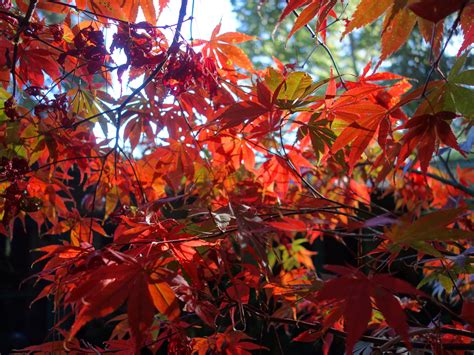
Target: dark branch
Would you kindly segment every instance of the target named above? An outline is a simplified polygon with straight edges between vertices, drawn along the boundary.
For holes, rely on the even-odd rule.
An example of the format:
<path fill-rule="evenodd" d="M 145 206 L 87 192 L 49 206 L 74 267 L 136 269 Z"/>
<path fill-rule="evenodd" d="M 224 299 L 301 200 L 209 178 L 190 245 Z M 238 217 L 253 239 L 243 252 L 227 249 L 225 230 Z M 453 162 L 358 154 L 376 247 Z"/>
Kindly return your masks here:
<path fill-rule="evenodd" d="M 29 24 L 37 5 L 38 0 L 31 0 L 28 7 L 27 11 L 21 22 L 19 23 L 17 31 L 13 40 L 14 45 L 13 52 L 13 56 L 11 65 L 12 83 L 13 87 L 12 88 L 12 96 L 15 97 L 16 93 L 16 65 L 18 58 L 18 50 L 21 34 L 28 28 Z"/>

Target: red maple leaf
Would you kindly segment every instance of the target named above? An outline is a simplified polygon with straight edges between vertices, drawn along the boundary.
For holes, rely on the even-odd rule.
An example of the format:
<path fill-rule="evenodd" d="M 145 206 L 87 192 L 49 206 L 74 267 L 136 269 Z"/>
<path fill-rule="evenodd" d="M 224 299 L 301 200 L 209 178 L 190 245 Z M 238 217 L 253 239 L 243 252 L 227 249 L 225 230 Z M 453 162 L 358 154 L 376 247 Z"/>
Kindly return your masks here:
<path fill-rule="evenodd" d="M 399 129 L 408 129 L 402 140 L 402 147 L 399 156 L 399 164 L 407 158 L 416 147 L 418 150 L 418 156 L 422 171 L 426 173 L 432 156 L 440 142 L 450 147 L 455 149 L 465 156 L 464 152 L 460 148 L 448 122 L 457 117 L 456 113 L 444 111 L 433 114 L 425 114 L 414 117 Z"/>
<path fill-rule="evenodd" d="M 422 295 L 422 293 L 405 281 L 395 278 L 387 274 L 382 274 L 367 276 L 355 268 L 333 265 L 325 268 L 341 276 L 330 280 L 329 280 L 317 294 L 316 300 L 336 302 L 334 313 L 339 315 L 332 319 L 332 324 L 342 316 L 345 320 L 345 329 L 347 333 L 346 345 L 348 353 L 351 352 L 356 342 L 365 332 L 372 315 L 372 300 L 383 315 L 388 325 L 401 335 L 407 346 L 411 349 L 408 333 L 408 327 L 405 314 L 399 302 L 393 294 L 400 293 L 414 295 Z"/>

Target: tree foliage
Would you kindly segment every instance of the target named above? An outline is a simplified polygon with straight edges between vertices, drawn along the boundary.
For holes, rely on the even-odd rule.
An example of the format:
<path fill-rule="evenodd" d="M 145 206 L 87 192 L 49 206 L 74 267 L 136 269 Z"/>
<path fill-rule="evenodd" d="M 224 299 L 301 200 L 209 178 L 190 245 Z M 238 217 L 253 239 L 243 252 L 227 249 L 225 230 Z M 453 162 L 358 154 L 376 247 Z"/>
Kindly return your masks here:
<path fill-rule="evenodd" d="M 317 42 L 328 59 L 325 76 L 316 79 L 293 64 L 280 61 L 276 55 L 270 67 L 256 69 L 241 45 L 259 39 L 241 32 L 222 32 L 218 24 L 210 38 L 189 41 L 182 35 L 183 25 L 193 21 L 191 3 L 181 0 L 175 23 L 162 23 L 160 15 L 170 0 L 99 1 L 5 0 L 0 2 L 2 110 L 0 114 L 0 234 L 14 239 L 15 221 L 35 224 L 40 235 L 52 236 L 54 241 L 35 250 L 42 271 L 34 276 L 45 285 L 36 299 L 47 297 L 53 302 L 57 321 L 46 342 L 20 350 L 29 353 L 58 351 L 128 353 L 144 351 L 184 354 L 249 354 L 255 351 L 272 351 L 293 342 L 311 343 L 326 354 L 343 345 L 347 353 L 422 348 L 441 354 L 445 350 L 462 351 L 473 347 L 472 238 L 472 207 L 474 172 L 468 165 L 474 138 L 472 92 L 474 71 L 466 65 L 472 40 L 474 3 L 467 0 L 361 0 L 349 15 L 344 0 L 289 0 L 276 18 L 275 34 L 283 23 L 291 22 L 287 39 L 305 32 Z M 331 52 L 329 38 L 347 35 L 380 19 L 380 57 L 356 75 L 344 75 Z M 423 82 L 378 68 L 412 38 L 414 30 L 425 39 L 429 62 Z M 88 338 L 86 330 L 95 319 L 106 319 L 110 327 L 107 339 Z M 440 66 L 448 46 L 458 45 L 456 62 L 445 69 Z M 327 264 L 323 257 L 348 251 L 348 256 Z M 455 33 L 463 33 L 462 42 L 452 44 Z M 332 28 L 333 19 L 345 26 Z"/>

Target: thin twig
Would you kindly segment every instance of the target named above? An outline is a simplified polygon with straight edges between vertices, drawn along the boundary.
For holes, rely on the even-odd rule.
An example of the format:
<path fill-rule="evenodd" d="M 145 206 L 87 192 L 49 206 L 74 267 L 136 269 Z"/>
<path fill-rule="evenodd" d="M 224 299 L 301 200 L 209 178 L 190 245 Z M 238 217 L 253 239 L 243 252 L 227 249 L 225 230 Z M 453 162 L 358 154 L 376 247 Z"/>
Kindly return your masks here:
<path fill-rule="evenodd" d="M 115 152 L 115 159 L 117 159 L 118 147 L 119 144 L 120 130 L 122 115 L 123 110 L 129 102 L 145 88 L 155 77 L 162 69 L 169 58 L 172 54 L 179 49 L 179 41 L 180 33 L 184 19 L 186 15 L 186 11 L 187 5 L 188 0 L 182 0 L 180 9 L 179 14 L 178 21 L 172 43 L 171 44 L 164 59 L 157 66 L 151 73 L 143 82 L 140 86 L 135 89 L 120 105 L 117 109 L 117 117 L 115 125 L 116 125 L 115 144 L 113 149 Z"/>
<path fill-rule="evenodd" d="M 16 93 L 16 65 L 18 57 L 18 51 L 21 34 L 28 28 L 29 24 L 37 5 L 38 0 L 30 0 L 29 6 L 25 15 L 21 22 L 19 23 L 18 28 L 13 40 L 14 45 L 13 52 L 13 56 L 11 65 L 12 83 L 12 96 L 15 97 Z"/>
<path fill-rule="evenodd" d="M 425 175 L 444 184 L 449 185 L 469 195 L 474 197 L 474 190 L 471 189 L 463 185 L 456 181 L 449 180 L 445 178 L 435 174 L 427 172 L 425 174 L 424 172 L 412 169 L 409 169 L 409 172 L 419 175 Z M 403 170 L 403 167 L 398 168 Z"/>
<path fill-rule="evenodd" d="M 439 259 L 451 282 L 454 288 L 458 294 L 461 301 L 464 302 L 464 298 L 456 282 L 446 264 L 444 263 L 443 258 L 441 258 Z"/>
<path fill-rule="evenodd" d="M 80 12 L 97 17 L 98 18 L 102 18 L 124 24 L 129 25 L 131 25 L 129 21 L 124 20 L 114 17 L 102 14 L 97 13 L 86 9 L 79 8 L 79 7 L 75 5 L 62 2 L 53 0 L 48 0 L 48 2 L 58 5 L 60 5 L 71 8 L 78 12 Z M 177 24 L 169 25 L 156 26 L 151 24 L 149 24 L 151 28 L 168 29 L 178 25 Z M 183 22 L 190 20 L 190 18 L 183 20 Z"/>
<path fill-rule="evenodd" d="M 139 178 L 138 173 L 133 164 L 132 159 L 134 157 L 129 157 L 124 150 L 120 147 L 119 148 L 119 149 L 122 154 L 125 158 L 129 164 L 131 168 L 133 173 L 140 192 L 142 199 L 142 203 L 145 204 L 148 202 L 147 199 L 145 192 L 144 192 L 142 184 Z"/>
<path fill-rule="evenodd" d="M 318 332 L 324 330 L 330 333 L 343 338 L 347 338 L 347 333 L 343 331 L 330 327 L 331 328 L 324 329 L 321 323 L 317 322 L 311 322 L 286 318 L 270 316 L 264 314 L 259 310 L 254 309 L 248 305 L 245 305 L 245 309 L 262 320 L 273 323 L 291 325 L 308 329 L 312 329 Z M 405 346 L 402 342 L 402 338 L 398 336 L 389 340 L 380 337 L 370 336 L 362 336 L 359 340 L 378 345 L 384 348 L 388 349 L 393 346 Z M 451 329 L 445 328 L 437 329 L 427 328 L 423 328 L 410 332 L 411 336 L 422 334 L 434 333 L 436 331 L 443 333 L 452 333 Z M 457 343 L 448 343 L 442 345 L 445 350 L 449 349 L 453 350 L 458 349 L 456 350 L 472 349 L 473 344 Z M 420 342 L 412 342 L 413 348 L 425 348 L 430 345 L 430 343 Z M 467 336 L 474 339 L 474 333 L 467 332 L 459 335 Z"/>
<path fill-rule="evenodd" d="M 461 7 L 455 20 L 452 25 L 445 43 L 438 56 L 433 63 L 425 81 L 424 87 L 420 97 L 426 97 L 425 95 L 428 88 L 428 85 L 430 81 L 431 77 L 436 69 L 437 69 L 445 51 L 456 29 L 460 22 L 462 13 L 464 9 L 469 2 L 469 0 L 466 0 Z"/>
<path fill-rule="evenodd" d="M 347 90 L 347 87 L 343 78 L 339 70 L 338 66 L 332 53 L 325 43 L 322 41 L 309 25 L 306 24 L 305 27 L 308 31 L 313 39 L 316 39 L 319 45 L 325 50 L 331 61 L 337 74 L 340 79 L 341 83 L 345 90 Z M 293 14 L 298 18 L 300 16 L 296 10 L 292 10 Z"/>

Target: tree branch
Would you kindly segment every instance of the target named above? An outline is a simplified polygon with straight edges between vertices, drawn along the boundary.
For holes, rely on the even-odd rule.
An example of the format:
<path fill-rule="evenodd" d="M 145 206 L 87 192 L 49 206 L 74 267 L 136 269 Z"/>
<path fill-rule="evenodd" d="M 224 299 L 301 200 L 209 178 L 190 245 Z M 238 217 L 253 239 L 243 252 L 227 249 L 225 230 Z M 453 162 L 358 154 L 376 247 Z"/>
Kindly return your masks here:
<path fill-rule="evenodd" d="M 439 64 L 448 45 L 455 31 L 461 20 L 461 16 L 465 8 L 469 2 L 469 0 L 465 0 L 457 15 L 455 20 L 452 25 L 445 43 L 438 56 L 432 65 L 424 84 L 423 90 L 420 97 L 425 97 L 431 77 L 436 69 L 438 69 Z M 436 24 L 433 25 L 436 26 Z"/>
<path fill-rule="evenodd" d="M 331 61 L 337 74 L 340 79 L 342 85 L 347 91 L 347 87 L 343 78 L 340 72 L 337 64 L 332 53 L 325 43 L 321 40 L 318 36 L 308 24 L 307 23 L 304 27 L 307 29 L 313 39 L 317 39 L 316 40 L 321 47 L 325 50 Z M 291 11 L 297 18 L 300 16 L 296 10 Z"/>
<path fill-rule="evenodd" d="M 16 93 L 16 64 L 18 57 L 18 50 L 21 34 L 28 28 L 29 24 L 37 5 L 38 0 L 30 0 L 30 2 L 26 13 L 21 22 L 19 23 L 17 31 L 13 40 L 14 46 L 13 50 L 13 54 L 11 66 L 12 82 L 12 96 L 15 97 Z"/>
<path fill-rule="evenodd" d="M 409 169 L 409 172 L 419 175 L 425 175 L 444 184 L 449 185 L 473 197 L 474 197 L 474 190 L 471 189 L 463 185 L 456 181 L 453 181 L 432 173 L 426 172 L 426 173 L 413 169 Z M 401 170 L 404 167 L 400 167 Z"/>
<path fill-rule="evenodd" d="M 318 332 L 324 330 L 322 324 L 318 322 L 310 322 L 286 318 L 269 316 L 246 305 L 245 309 L 261 319 L 271 323 L 292 325 L 296 327 L 302 327 L 308 329 L 312 329 Z M 394 346 L 406 347 L 402 341 L 401 336 L 397 336 L 389 340 L 383 338 L 371 336 L 361 336 L 360 341 L 371 343 L 375 345 L 379 345 L 379 349 L 389 349 Z M 426 328 L 413 330 L 410 334 L 412 336 L 423 334 L 429 334 L 437 332 L 444 333 L 452 333 L 451 329 L 445 328 L 438 329 Z M 444 350 L 457 350 L 472 349 L 473 344 L 455 343 L 442 344 Z M 343 338 L 347 338 L 347 333 L 331 327 L 326 330 L 327 332 Z M 412 342 L 412 346 L 415 348 L 424 349 L 431 344 L 423 342 Z M 474 338 L 474 334 L 470 332 L 464 332 L 458 335 Z"/>
<path fill-rule="evenodd" d="M 186 11 L 188 0 L 182 0 L 175 32 L 172 43 L 168 49 L 164 60 L 160 63 L 157 66 L 151 73 L 143 82 L 140 86 L 135 89 L 120 105 L 117 109 L 116 130 L 115 141 L 115 145 L 113 149 L 117 152 L 119 141 L 119 133 L 121 122 L 122 112 L 126 105 L 148 85 L 162 69 L 169 58 L 173 53 L 179 49 L 179 39 L 182 26 L 186 15 Z"/>

